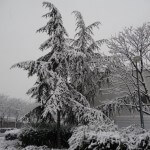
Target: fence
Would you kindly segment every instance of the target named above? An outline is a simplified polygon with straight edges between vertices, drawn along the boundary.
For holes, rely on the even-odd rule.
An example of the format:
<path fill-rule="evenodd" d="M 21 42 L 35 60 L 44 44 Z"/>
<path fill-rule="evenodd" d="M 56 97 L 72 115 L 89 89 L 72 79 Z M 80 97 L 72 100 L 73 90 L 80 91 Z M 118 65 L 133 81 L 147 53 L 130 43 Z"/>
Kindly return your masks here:
<path fill-rule="evenodd" d="M 21 128 L 23 124 L 22 122 L 18 121 L 16 122 L 15 120 L 11 119 L 0 118 L 0 128 Z"/>

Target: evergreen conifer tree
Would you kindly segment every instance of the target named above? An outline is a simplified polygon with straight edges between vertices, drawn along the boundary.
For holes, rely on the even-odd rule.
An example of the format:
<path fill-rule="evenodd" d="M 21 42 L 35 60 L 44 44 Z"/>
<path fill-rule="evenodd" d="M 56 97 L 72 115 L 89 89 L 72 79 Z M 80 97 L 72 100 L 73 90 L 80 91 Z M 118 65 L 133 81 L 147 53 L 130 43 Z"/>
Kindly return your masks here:
<path fill-rule="evenodd" d="M 45 32 L 50 37 L 39 47 L 42 51 L 47 49 L 49 52 L 35 61 L 27 61 L 18 63 L 12 66 L 12 68 L 17 67 L 22 68 L 28 71 L 28 76 L 32 76 L 35 74 L 37 75 L 37 79 L 33 87 L 29 89 L 27 93 L 37 100 L 38 106 L 32 111 L 25 116 L 27 117 L 36 115 L 39 118 L 37 119 L 42 121 L 45 119 L 47 120 L 52 119 L 58 123 L 58 127 L 60 127 L 60 120 L 62 121 L 66 119 L 70 114 L 68 110 L 71 110 L 72 114 L 79 125 L 80 124 L 92 124 L 96 123 L 103 124 L 111 122 L 101 111 L 91 108 L 89 103 L 85 97 L 71 85 L 68 79 L 73 77 L 73 72 L 70 68 L 71 65 L 75 65 L 75 63 L 72 64 L 73 60 L 80 57 L 82 58 L 86 57 L 85 51 L 79 51 L 73 47 L 68 44 L 68 39 L 66 38 L 68 35 L 63 25 L 62 18 L 60 13 L 56 7 L 52 4 L 48 2 L 44 2 L 43 5 L 50 10 L 49 12 L 42 16 L 49 19 L 46 25 L 38 30 L 36 32 Z M 79 65 L 80 60 L 78 60 L 76 65 Z M 89 26 L 89 31 L 91 28 Z"/>
<path fill-rule="evenodd" d="M 71 62 L 70 68 L 71 72 L 70 76 L 71 80 L 71 82 L 75 87 L 77 90 L 78 91 L 84 95 L 90 103 L 90 104 L 94 105 L 94 99 L 96 95 L 96 94 L 100 88 L 100 83 L 103 79 L 102 65 L 99 63 L 100 66 L 96 66 L 97 61 L 101 60 L 102 58 L 102 56 L 99 51 L 101 46 L 106 40 L 104 39 L 96 41 L 94 40 L 93 35 L 94 35 L 93 30 L 95 28 L 99 28 L 100 22 L 95 22 L 86 27 L 86 25 L 82 16 L 80 12 L 76 11 L 73 11 L 74 16 L 75 14 L 76 20 L 76 29 L 75 29 L 77 33 L 75 35 L 74 40 L 73 38 L 70 42 L 70 45 L 79 52 L 82 52 L 84 55 L 76 57 L 73 59 L 73 63 Z"/>

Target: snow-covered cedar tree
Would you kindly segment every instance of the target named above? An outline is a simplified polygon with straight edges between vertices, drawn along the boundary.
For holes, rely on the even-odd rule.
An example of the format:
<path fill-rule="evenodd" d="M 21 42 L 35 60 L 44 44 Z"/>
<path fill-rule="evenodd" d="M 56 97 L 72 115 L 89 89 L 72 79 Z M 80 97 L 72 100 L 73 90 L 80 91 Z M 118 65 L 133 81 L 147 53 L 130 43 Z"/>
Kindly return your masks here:
<path fill-rule="evenodd" d="M 149 63 L 150 35 L 150 26 L 147 22 L 147 24 L 143 24 L 141 27 L 135 28 L 128 28 L 124 29 L 124 31 L 119 33 L 118 36 L 113 36 L 108 42 L 108 46 L 112 55 L 107 63 L 107 66 L 110 72 L 109 77 L 110 86 L 108 88 L 104 89 L 103 88 L 103 92 L 108 93 L 113 93 L 113 95 L 116 95 L 116 98 L 109 101 L 103 103 L 99 108 L 104 110 L 107 114 L 112 114 L 112 110 L 114 112 L 119 110 L 123 108 L 124 106 L 131 111 L 135 111 L 133 110 L 139 111 L 138 89 L 137 82 L 137 74 L 138 72 L 139 83 L 139 87 L 140 95 L 143 105 L 143 112 L 146 114 L 150 115 L 149 99 L 148 88 L 146 83 L 146 79 L 148 79 L 150 71 L 149 70 Z M 141 59 L 137 62 L 136 60 L 137 58 Z"/>
<path fill-rule="evenodd" d="M 35 61 L 29 61 L 18 63 L 12 66 L 12 68 L 17 67 L 22 68 L 28 71 L 28 76 L 37 75 L 37 79 L 34 85 L 27 93 L 32 97 L 36 99 L 39 105 L 30 113 L 26 116 L 32 116 L 33 112 L 37 112 L 41 119 L 46 118 L 53 118 L 55 122 L 58 118 L 58 111 L 61 115 L 61 121 L 65 120 L 69 116 L 70 112 L 67 111 L 70 109 L 76 121 L 81 124 L 88 124 L 88 123 L 92 124 L 97 123 L 101 124 L 108 123 L 108 124 L 112 122 L 100 111 L 90 107 L 90 105 L 86 98 L 78 91 L 68 81 L 69 77 L 73 78 L 73 72 L 70 68 L 72 60 L 73 60 L 77 57 L 82 59 L 82 63 L 84 57 L 86 54 L 84 51 L 78 50 L 69 45 L 68 44 L 67 33 L 63 25 L 62 18 L 60 13 L 56 7 L 52 4 L 48 2 L 44 2 L 43 5 L 50 10 L 49 12 L 42 16 L 49 19 L 46 25 L 38 30 L 38 32 L 45 32 L 49 37 L 40 47 L 41 50 L 49 50 L 49 52 Z M 80 59 L 72 65 L 78 66 L 79 70 Z M 89 32 L 93 26 L 97 26 L 97 24 L 94 24 L 88 28 Z M 76 78 L 76 80 L 80 80 L 82 78 Z"/>
<path fill-rule="evenodd" d="M 85 55 L 78 55 L 78 57 L 75 57 L 69 61 L 69 71 L 70 83 L 73 84 L 76 89 L 85 96 L 92 106 L 93 104 L 94 106 L 94 100 L 95 96 L 99 89 L 101 80 L 103 80 L 104 75 L 102 71 L 102 67 L 101 63 L 100 66 L 96 66 L 98 60 L 102 58 L 100 53 L 99 51 L 101 46 L 106 40 L 104 39 L 96 41 L 94 40 L 93 35 L 94 35 L 93 30 L 95 28 L 99 28 L 100 22 L 95 22 L 88 26 L 87 27 L 82 16 L 80 12 L 76 11 L 73 11 L 74 16 L 75 14 L 76 20 L 76 33 L 74 37 L 74 39 L 68 39 L 69 44 L 74 50 L 84 54 Z"/>

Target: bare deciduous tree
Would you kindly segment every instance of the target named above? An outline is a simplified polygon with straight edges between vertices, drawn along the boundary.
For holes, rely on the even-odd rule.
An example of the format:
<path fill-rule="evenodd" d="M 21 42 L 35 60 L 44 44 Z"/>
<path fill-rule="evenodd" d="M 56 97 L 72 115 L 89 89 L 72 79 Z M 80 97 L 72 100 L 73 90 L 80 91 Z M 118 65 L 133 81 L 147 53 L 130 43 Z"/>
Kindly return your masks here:
<path fill-rule="evenodd" d="M 150 97 L 149 99 L 148 88 L 145 79 L 145 73 L 148 72 L 149 74 L 150 58 L 149 60 L 150 48 L 150 26 L 147 22 L 147 24 L 144 24 L 140 27 L 136 28 L 132 28 L 132 27 L 124 29 L 124 31 L 119 33 L 117 36 L 113 36 L 108 42 L 108 46 L 112 55 L 111 58 L 107 64 L 108 67 L 111 73 L 110 74 L 109 79 L 111 84 L 112 84 L 110 88 L 106 90 L 113 93 L 117 92 L 120 93 L 120 96 L 108 103 L 100 106 L 104 108 L 109 111 L 108 107 L 114 108 L 116 110 L 120 108 L 120 107 L 124 105 L 129 106 L 128 108 L 131 110 L 135 107 L 138 111 L 139 109 L 139 105 L 137 99 L 138 87 L 137 82 L 137 78 L 136 73 L 138 73 L 138 78 L 141 96 L 143 97 L 142 103 L 143 107 L 143 112 L 150 115 L 149 111 L 150 111 L 149 107 Z"/>

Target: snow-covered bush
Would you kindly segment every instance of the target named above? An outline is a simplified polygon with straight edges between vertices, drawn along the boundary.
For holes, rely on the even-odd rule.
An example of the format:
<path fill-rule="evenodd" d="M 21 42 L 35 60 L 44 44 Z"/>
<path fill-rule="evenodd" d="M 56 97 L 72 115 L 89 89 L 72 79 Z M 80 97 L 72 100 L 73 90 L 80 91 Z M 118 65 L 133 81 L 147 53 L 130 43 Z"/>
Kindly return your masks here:
<path fill-rule="evenodd" d="M 131 125 L 131 126 L 124 128 L 120 131 L 120 133 L 121 139 L 123 143 L 127 144 L 129 149 L 133 149 L 136 150 L 137 148 L 144 149 L 150 149 L 150 131 L 148 131 L 139 127 L 138 125 Z"/>
<path fill-rule="evenodd" d="M 25 127 L 27 128 L 22 129 L 21 133 L 19 137 L 19 139 L 22 143 L 22 145 L 23 147 L 31 145 L 40 146 L 46 145 L 47 146 L 52 148 L 56 148 L 57 146 L 57 128 L 56 124 L 52 124 L 54 125 L 49 125 L 49 129 L 48 126 L 44 128 L 44 126 L 37 128 L 29 127 Z M 65 126 L 61 126 L 60 132 L 61 140 L 61 145 L 63 148 L 67 148 L 69 147 L 68 140 L 71 136 L 72 134 L 70 128 L 71 127 Z"/>
<path fill-rule="evenodd" d="M 20 129 L 15 129 L 7 131 L 5 133 L 5 140 L 13 140 L 18 139 L 20 133 Z"/>
<path fill-rule="evenodd" d="M 0 131 L 0 133 L 5 133 L 6 131 L 13 130 L 13 128 L 1 128 Z"/>
<path fill-rule="evenodd" d="M 83 126 L 77 127 L 74 131 L 72 136 L 69 140 L 69 144 L 70 146 L 69 150 L 79 150 L 84 148 L 82 147 L 89 147 L 93 148 L 93 146 L 95 146 L 99 144 L 103 144 L 105 145 L 108 141 L 108 140 L 112 139 L 112 141 L 118 143 L 118 142 L 120 138 L 119 131 L 118 133 L 117 128 L 113 123 L 108 125 L 104 124 L 102 125 L 96 124 Z"/>
<path fill-rule="evenodd" d="M 84 149 L 89 150 L 93 150 L 94 148 L 97 150 L 135 150 L 139 149 L 146 150 L 150 149 L 150 131 L 147 131 L 143 129 L 136 125 L 132 125 L 126 128 L 124 128 L 120 130 L 115 129 L 110 126 L 106 126 L 104 127 L 96 125 L 91 125 L 87 126 L 81 126 L 75 129 L 73 134 L 71 138 L 69 139 L 69 143 L 70 147 L 69 150 L 80 150 Z"/>

